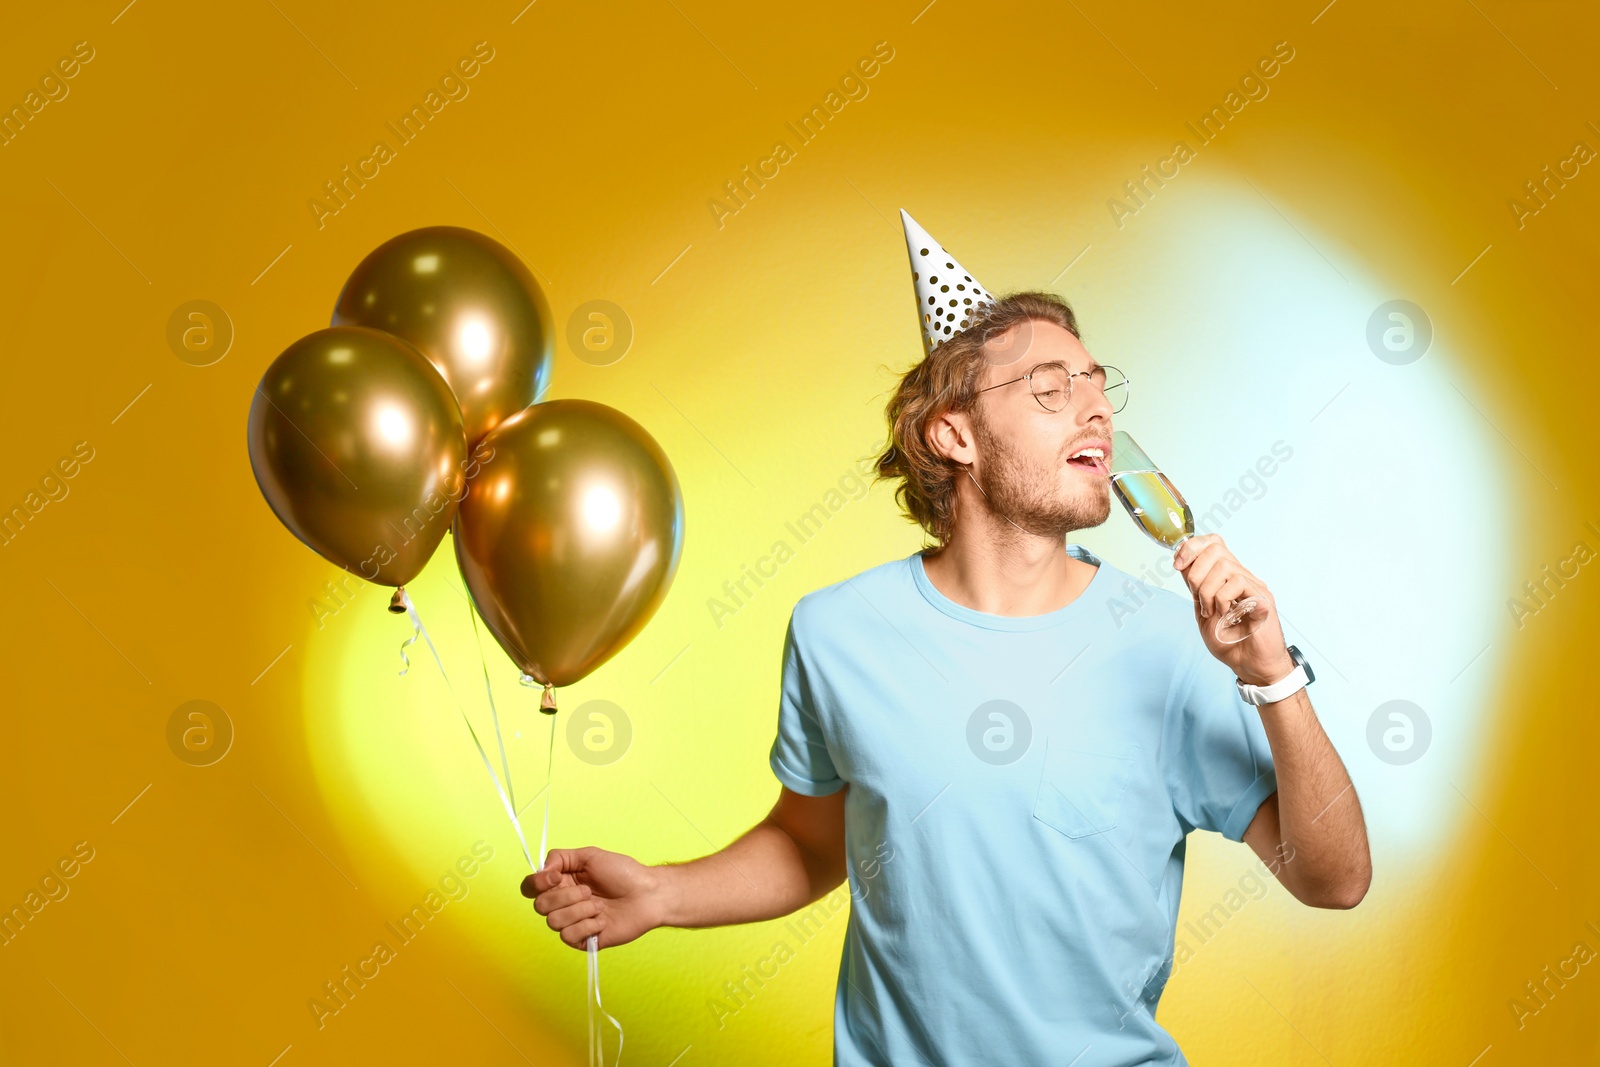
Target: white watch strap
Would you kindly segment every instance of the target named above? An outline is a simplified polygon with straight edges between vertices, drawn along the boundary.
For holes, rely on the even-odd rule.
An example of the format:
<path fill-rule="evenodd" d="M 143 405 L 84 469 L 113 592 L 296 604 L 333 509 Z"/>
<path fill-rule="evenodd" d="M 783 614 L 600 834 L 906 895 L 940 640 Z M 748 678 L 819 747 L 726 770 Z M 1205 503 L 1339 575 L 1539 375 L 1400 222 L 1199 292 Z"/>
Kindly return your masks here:
<path fill-rule="evenodd" d="M 1255 686 L 1235 680 L 1241 697 L 1247 703 L 1258 706 L 1279 701 L 1305 687 L 1309 681 L 1303 666 L 1298 664 L 1285 678 L 1266 686 Z"/>

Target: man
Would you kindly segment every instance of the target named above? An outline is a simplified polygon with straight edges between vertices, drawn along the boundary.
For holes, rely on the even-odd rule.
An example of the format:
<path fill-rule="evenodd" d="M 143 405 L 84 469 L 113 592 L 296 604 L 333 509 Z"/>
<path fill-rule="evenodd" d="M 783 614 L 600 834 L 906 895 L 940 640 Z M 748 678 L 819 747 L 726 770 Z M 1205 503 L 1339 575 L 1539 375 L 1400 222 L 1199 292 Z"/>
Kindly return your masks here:
<path fill-rule="evenodd" d="M 1186 540 L 1172 559 L 1194 600 L 1158 590 L 1130 617 L 1110 611 L 1127 575 L 1065 537 L 1107 520 L 1112 415 L 1126 399 L 1127 385 L 1084 349 L 1071 308 L 1050 294 L 1026 292 L 995 300 L 903 211 L 926 350 L 888 404 L 891 445 L 878 462 L 878 477 L 898 479 L 897 500 L 937 544 L 800 598 L 786 634 L 778 731 L 768 762 L 784 787 L 770 815 L 723 851 L 688 863 L 650 867 L 596 847 L 554 851 L 522 888 L 569 946 L 625 944 L 656 926 L 701 927 L 774 919 L 818 900 L 848 877 L 853 895 L 834 1007 L 836 1065 L 1162 1065 L 1188 1062 L 1153 1016 L 1171 967 L 1187 834 L 1198 827 L 1247 843 L 1298 901 L 1320 908 L 1351 908 L 1364 897 L 1372 871 L 1357 794 L 1308 701 L 1303 657 L 1286 646 L 1271 592 L 1212 534 Z M 1246 595 L 1259 601 L 1247 638 L 1225 645 L 1213 633 L 1216 617 Z"/>

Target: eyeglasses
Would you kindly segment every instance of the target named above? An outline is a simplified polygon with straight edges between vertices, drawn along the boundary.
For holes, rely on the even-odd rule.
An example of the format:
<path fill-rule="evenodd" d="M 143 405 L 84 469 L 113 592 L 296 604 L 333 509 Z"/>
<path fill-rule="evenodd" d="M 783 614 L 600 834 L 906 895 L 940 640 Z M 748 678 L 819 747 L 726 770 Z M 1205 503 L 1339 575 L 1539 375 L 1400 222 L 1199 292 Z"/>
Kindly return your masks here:
<path fill-rule="evenodd" d="M 1060 362 L 1038 364 L 1028 374 L 977 391 L 982 392 L 1027 380 L 1034 398 L 1046 411 L 1057 412 L 1064 410 L 1071 403 L 1075 378 L 1082 377 L 1099 390 L 1111 405 L 1113 413 L 1119 412 L 1126 406 L 1131 388 L 1129 379 L 1117 368 L 1109 366 L 1098 366 L 1090 371 L 1072 373 Z"/>

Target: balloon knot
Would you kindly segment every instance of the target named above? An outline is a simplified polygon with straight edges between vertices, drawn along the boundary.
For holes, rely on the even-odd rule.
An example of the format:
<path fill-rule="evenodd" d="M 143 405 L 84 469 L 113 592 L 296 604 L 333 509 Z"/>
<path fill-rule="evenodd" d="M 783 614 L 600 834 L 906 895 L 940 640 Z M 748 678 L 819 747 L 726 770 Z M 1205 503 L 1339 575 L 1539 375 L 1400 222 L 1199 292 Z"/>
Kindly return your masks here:
<path fill-rule="evenodd" d="M 387 609 L 390 613 L 397 614 L 406 614 L 406 608 L 404 602 L 404 587 L 402 586 L 397 588 L 392 596 Z"/>
<path fill-rule="evenodd" d="M 523 687 L 533 688 L 543 686 L 543 692 L 540 707 L 542 713 L 554 715 L 557 710 L 553 683 L 543 682 L 526 672 L 522 672 L 519 677 L 519 682 Z"/>

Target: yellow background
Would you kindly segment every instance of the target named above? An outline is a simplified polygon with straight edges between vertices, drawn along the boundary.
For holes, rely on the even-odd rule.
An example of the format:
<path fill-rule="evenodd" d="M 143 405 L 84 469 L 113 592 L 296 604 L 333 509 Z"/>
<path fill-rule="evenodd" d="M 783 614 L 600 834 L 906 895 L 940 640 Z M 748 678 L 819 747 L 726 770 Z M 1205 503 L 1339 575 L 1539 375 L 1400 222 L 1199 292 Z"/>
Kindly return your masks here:
<path fill-rule="evenodd" d="M 6 679 L 0 904 L 9 910 L 82 840 L 94 857 L 0 954 L 0 1059 L 8 1063 L 580 1063 L 585 1056 L 584 957 L 562 946 L 514 890 L 524 871 L 518 847 L 430 661 L 397 678 L 404 626 L 371 587 L 320 621 L 310 605 L 337 572 L 281 529 L 256 490 L 245 452 L 245 411 L 262 369 L 295 338 L 325 324 L 344 276 L 370 247 L 421 224 L 467 225 L 513 245 L 545 282 L 559 332 L 586 300 L 614 301 L 636 330 L 625 358 L 595 367 L 559 342 L 550 397 L 595 398 L 640 420 L 672 457 L 686 496 L 685 554 L 663 609 L 624 653 L 561 696 L 563 708 L 611 699 L 631 717 L 633 747 L 611 766 L 588 766 L 558 740 L 550 814 L 553 845 L 599 844 L 657 863 L 719 848 L 765 813 L 778 789 L 767 768 L 784 622 L 798 596 L 918 547 L 884 485 L 844 505 L 739 612 L 716 625 L 706 603 L 881 442 L 884 391 L 919 352 L 897 208 L 905 207 L 993 291 L 1053 287 L 1079 308 L 1090 350 L 1134 376 L 1134 404 L 1119 418 L 1195 498 L 1212 502 L 1277 437 L 1293 438 L 1298 468 L 1224 530 L 1320 650 L 1317 704 L 1367 803 L 1377 868 L 1371 894 L 1353 913 L 1307 911 L 1277 888 L 1244 908 L 1173 977 L 1158 1015 L 1196 1064 L 1595 1063 L 1600 979 L 1589 964 L 1521 1019 L 1508 1003 L 1583 943 L 1599 951 L 1591 647 L 1600 583 L 1587 566 L 1519 629 L 1505 602 L 1581 542 L 1600 550 L 1593 437 L 1596 196 L 1589 164 L 1520 225 L 1508 202 L 1583 143 L 1599 149 L 1594 9 L 1574 3 L 1119 5 L 815 4 L 779 9 L 689 0 L 611 5 L 109 2 L 10 9 L 0 41 L 0 103 L 9 109 L 82 40 L 95 55 L 0 153 L 0 352 L 5 380 L 2 506 L 18 505 L 80 440 L 95 456 L 0 554 Z M 627 1027 L 626 1063 L 828 1063 L 842 912 L 720 1027 L 706 1002 L 786 935 L 783 925 L 656 933 L 600 957 L 605 1006 Z M 320 1029 L 308 1005 L 481 839 L 495 850 L 469 887 Z M 412 143 L 320 226 L 309 203 L 482 40 L 495 55 Z M 1282 40 L 1295 58 L 1122 226 L 1107 202 L 1155 162 Z M 1431 705 L 1436 749 L 1406 769 L 1379 762 L 1364 741 L 1374 706 L 1409 694 L 1396 678 L 1463 696 Z M 412 589 L 480 726 L 479 672 L 447 547 Z M 490 647 L 520 805 L 543 787 L 548 723 Z M 1434 347 L 1409 368 L 1380 362 L 1364 339 L 1368 313 L 1386 299 L 1413 300 L 1432 321 Z M 237 335 L 223 360 L 196 368 L 168 348 L 168 315 L 195 298 L 223 307 Z M 237 734 L 222 761 L 195 768 L 168 749 L 167 719 L 190 699 L 219 704 Z M 1253 867 L 1243 848 L 1196 834 L 1179 932 Z M 894 54 L 809 145 L 787 129 L 883 40 Z M 782 139 L 794 158 L 721 225 L 707 203 Z M 1081 540 L 1128 570 L 1155 558 L 1116 515 Z M 1239 334 L 1294 302 L 1327 313 Z M 974 878 L 1005 907 L 1003 856 Z M 1418 636 L 1471 624 L 1449 656 Z M 1442 441 L 1442 459 L 1394 447 L 1402 440 Z M 523 818 L 536 842 L 542 799 Z M 1423 775 L 1448 750 L 1455 771 Z"/>

